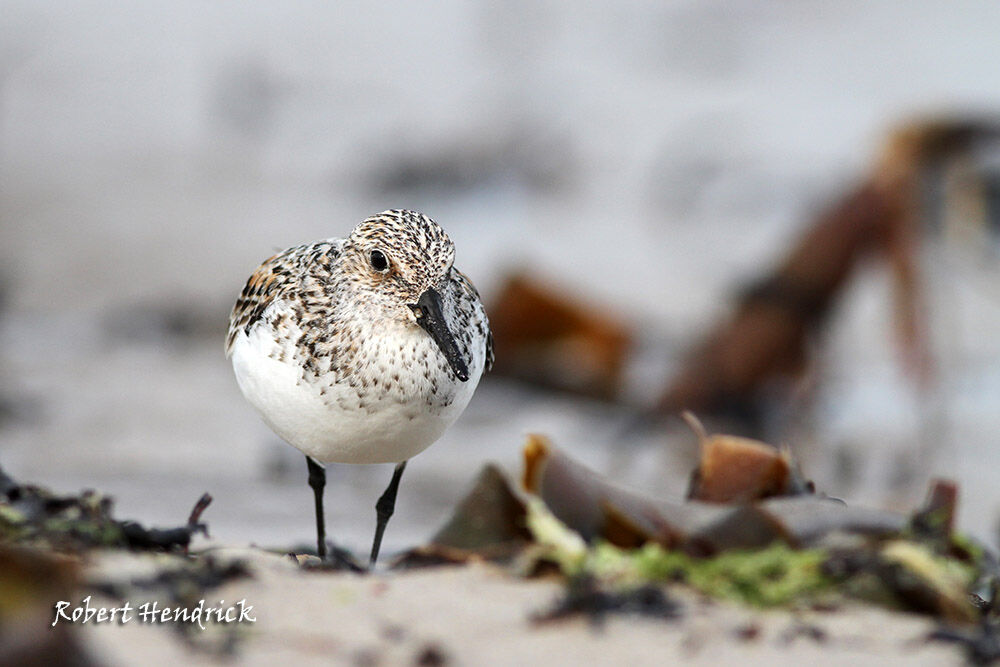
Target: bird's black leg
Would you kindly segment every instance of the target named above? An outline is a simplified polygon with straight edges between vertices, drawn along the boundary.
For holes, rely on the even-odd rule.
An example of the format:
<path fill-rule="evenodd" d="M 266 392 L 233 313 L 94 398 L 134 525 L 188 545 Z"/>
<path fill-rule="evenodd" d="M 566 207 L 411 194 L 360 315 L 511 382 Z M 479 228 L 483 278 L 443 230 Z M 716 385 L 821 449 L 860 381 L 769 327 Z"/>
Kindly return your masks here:
<path fill-rule="evenodd" d="M 376 531 L 370 558 L 370 566 L 374 566 L 377 559 L 384 531 L 393 513 L 399 484 L 408 461 L 404 461 L 396 465 L 392 478 L 388 486 L 376 504 L 377 522 Z"/>
<path fill-rule="evenodd" d="M 314 493 L 317 531 L 317 554 L 321 560 L 325 560 L 327 554 L 323 502 L 323 493 L 326 482 L 325 468 L 309 456 L 306 456 L 309 474 L 308 482 Z"/>

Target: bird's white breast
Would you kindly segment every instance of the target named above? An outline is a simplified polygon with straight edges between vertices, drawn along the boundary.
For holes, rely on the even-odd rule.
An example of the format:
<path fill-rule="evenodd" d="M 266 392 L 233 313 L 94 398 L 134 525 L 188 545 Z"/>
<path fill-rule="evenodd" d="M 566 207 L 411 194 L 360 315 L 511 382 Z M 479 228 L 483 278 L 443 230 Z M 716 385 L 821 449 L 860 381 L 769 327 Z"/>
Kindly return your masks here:
<path fill-rule="evenodd" d="M 291 343 L 299 332 L 286 330 L 279 334 L 265 321 L 245 332 L 240 331 L 232 347 L 232 364 L 242 393 L 280 437 L 318 461 L 345 463 L 383 463 L 404 461 L 426 449 L 455 421 L 467 405 L 481 377 L 485 362 L 484 354 L 473 354 L 469 381 L 462 383 L 443 367 L 443 359 L 430 337 L 416 327 L 384 329 L 363 342 L 358 373 L 349 377 L 332 371 L 314 375 L 303 372 L 302 360 Z M 434 401 L 432 388 L 447 399 Z"/>

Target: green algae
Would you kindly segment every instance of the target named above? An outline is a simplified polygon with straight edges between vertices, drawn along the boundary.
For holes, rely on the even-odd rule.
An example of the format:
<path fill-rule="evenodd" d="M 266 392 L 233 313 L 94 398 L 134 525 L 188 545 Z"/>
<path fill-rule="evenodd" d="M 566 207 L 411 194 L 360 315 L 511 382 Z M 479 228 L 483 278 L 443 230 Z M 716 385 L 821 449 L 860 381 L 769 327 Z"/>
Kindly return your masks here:
<path fill-rule="evenodd" d="M 582 538 L 552 515 L 541 501 L 529 503 L 527 521 L 538 548 L 533 557 L 553 563 L 568 577 L 591 576 L 611 588 L 626 589 L 658 582 L 681 582 L 710 597 L 732 600 L 758 607 L 779 606 L 814 598 L 834 589 L 836 581 L 824 573 L 823 565 L 829 555 L 822 549 L 796 550 L 780 542 L 762 549 L 728 551 L 708 558 L 698 558 L 651 543 L 636 549 L 625 550 L 603 541 L 588 546 Z"/>
<path fill-rule="evenodd" d="M 961 623 L 972 621 L 976 613 L 969 600 L 970 591 L 982 573 L 978 558 L 968 556 L 982 552 L 975 544 L 958 537 L 953 544 L 962 546 L 963 557 L 955 557 L 918 540 L 900 537 L 885 541 L 859 542 L 849 549 L 816 548 L 798 549 L 779 541 L 762 548 L 729 550 L 706 557 L 694 556 L 650 542 L 636 549 L 623 549 L 602 540 L 589 544 L 552 514 L 542 501 L 536 499 L 528 503 L 527 525 L 536 543 L 525 572 L 540 561 L 554 564 L 568 579 L 591 578 L 607 590 L 623 591 L 651 584 L 680 583 L 712 598 L 732 601 L 758 608 L 784 607 L 849 598 L 861 599 L 891 607 L 920 611 Z"/>

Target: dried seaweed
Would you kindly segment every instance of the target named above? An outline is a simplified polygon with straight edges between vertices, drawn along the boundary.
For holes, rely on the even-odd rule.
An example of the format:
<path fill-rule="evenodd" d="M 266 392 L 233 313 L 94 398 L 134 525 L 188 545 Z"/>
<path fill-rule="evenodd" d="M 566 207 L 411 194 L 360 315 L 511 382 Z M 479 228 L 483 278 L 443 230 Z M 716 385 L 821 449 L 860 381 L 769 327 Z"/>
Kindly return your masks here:
<path fill-rule="evenodd" d="M 529 276 L 515 273 L 508 277 L 489 309 L 491 325 L 497 349 L 504 351 L 497 359 L 493 372 L 559 391 L 565 391 L 605 400 L 615 400 L 619 398 L 627 356 L 633 337 L 632 331 L 620 320 L 586 304 L 580 304 Z"/>
<path fill-rule="evenodd" d="M 975 622 L 978 615 L 969 593 L 974 568 L 934 554 L 917 543 L 897 539 L 882 545 L 873 545 L 867 548 L 832 552 L 824 563 L 824 572 L 838 582 L 840 590 L 846 595 L 888 606 L 928 614 L 953 623 L 964 624 Z"/>
<path fill-rule="evenodd" d="M 113 499 L 92 490 L 86 490 L 77 495 L 58 495 L 42 487 L 18 483 L 0 469 L 0 542 L 14 543 L 63 552 L 77 552 L 96 547 L 116 547 L 144 551 L 186 551 L 194 534 L 198 533 L 207 534 L 207 526 L 199 521 L 201 514 L 212 500 L 210 494 L 204 494 L 196 503 L 187 524 L 169 529 L 148 528 L 136 522 L 118 520 L 113 517 Z"/>
<path fill-rule="evenodd" d="M 525 449 L 525 487 L 538 497 L 528 503 L 528 522 L 536 546 L 529 556 L 553 563 L 569 578 L 591 575 L 604 584 L 636 586 L 651 582 L 682 581 L 705 594 L 758 606 L 814 603 L 821 596 L 850 596 L 931 615 L 952 624 L 969 626 L 985 615 L 972 602 L 972 591 L 1000 587 L 1000 567 L 984 548 L 952 532 L 957 491 L 951 483 L 934 483 L 926 506 L 911 518 L 890 512 L 850 507 L 841 502 L 813 495 L 771 498 L 749 503 L 672 503 L 622 489 L 580 465 L 539 437 L 532 437 Z"/>
<path fill-rule="evenodd" d="M 118 579 L 108 577 L 92 580 L 85 586 L 95 592 L 121 601 L 132 600 L 139 606 L 138 600 L 154 601 L 162 607 L 195 609 L 205 602 L 206 593 L 233 581 L 253 576 L 248 565 L 243 559 L 219 559 L 209 553 L 195 558 L 180 558 L 168 555 L 155 557 L 165 559 L 151 575 Z M 217 620 L 202 626 L 195 622 L 176 622 L 167 624 L 192 648 L 217 656 L 229 656 L 234 653 L 244 632 L 239 623 Z"/>
<path fill-rule="evenodd" d="M 532 623 L 543 624 L 580 615 L 585 615 L 594 626 L 602 626 L 609 614 L 622 614 L 672 620 L 680 618 L 683 614 L 683 608 L 681 604 L 668 596 L 662 587 L 647 584 L 619 591 L 604 589 L 596 578 L 588 575 L 582 575 L 569 579 L 564 595 L 550 608 L 532 616 Z"/>
<path fill-rule="evenodd" d="M 692 412 L 684 412 L 683 417 L 699 439 L 700 461 L 698 467 L 692 474 L 687 495 L 688 500 L 727 504 L 752 501 L 775 497 L 805 495 L 813 493 L 815 489 L 812 482 L 803 478 L 798 466 L 787 449 L 780 450 L 765 443 L 750 439 L 729 435 L 709 435 L 701 423 Z"/>
<path fill-rule="evenodd" d="M 126 580 L 102 579 L 90 581 L 87 587 L 110 597 L 123 599 L 135 591 L 151 592 L 165 592 L 172 600 L 180 602 L 194 595 L 201 595 L 230 581 L 251 576 L 248 564 L 242 560 L 221 561 L 210 554 L 206 554 L 199 558 L 174 562 L 172 567 L 161 567 L 152 576 L 134 577 Z"/>
<path fill-rule="evenodd" d="M 993 622 L 984 622 L 972 628 L 941 627 L 929 634 L 928 639 L 940 641 L 954 642 L 961 645 L 969 662 L 978 665 L 986 665 L 995 663 L 1000 660 L 1000 624 Z"/>
<path fill-rule="evenodd" d="M 501 470 L 492 464 L 484 467 L 471 490 L 458 505 L 449 521 L 435 534 L 427 545 L 411 550 L 394 563 L 393 567 L 413 567 L 463 562 L 472 559 L 508 562 L 531 543 L 531 535 L 525 524 L 526 510 L 525 502 L 513 488 Z"/>
<path fill-rule="evenodd" d="M 58 554 L 47 553 L 17 545 L 0 544 L 0 665 L 42 665 L 84 667 L 96 664 L 90 652 L 79 640 L 77 627 L 69 624 L 61 624 L 51 628 L 52 606 L 54 600 L 66 600 L 79 581 L 80 569 L 76 559 Z"/>
<path fill-rule="evenodd" d="M 600 594 L 569 591 L 556 608 L 567 612 L 610 604 L 602 595 L 620 595 L 650 584 L 681 582 L 705 594 L 759 607 L 829 604 L 844 596 L 863 598 L 966 625 L 985 615 L 971 603 L 971 591 L 1000 587 L 1000 568 L 985 550 L 951 531 L 956 490 L 941 484 L 934 486 L 927 506 L 912 518 L 897 513 L 848 506 L 844 502 L 809 493 L 800 483 L 781 488 L 788 495 L 734 503 L 674 502 L 639 494 L 616 485 L 577 462 L 539 436 L 530 436 L 524 450 L 523 491 L 493 466 L 483 471 L 476 485 L 431 543 L 405 555 L 399 566 L 468 562 L 477 558 L 508 563 L 524 575 L 554 568 L 566 577 L 568 587 L 591 578 Z M 720 458 L 727 465 L 740 465 L 740 455 Z M 723 473 L 718 479 L 748 479 Z M 786 482 L 797 476 L 788 465 Z"/>
<path fill-rule="evenodd" d="M 540 436 L 530 436 L 525 451 L 525 489 L 542 499 L 555 516 L 587 540 L 601 538 L 623 547 L 649 542 L 703 556 L 710 555 L 731 549 L 761 548 L 779 540 L 797 548 L 813 546 L 835 532 L 887 538 L 896 536 L 906 527 L 906 516 L 883 511 L 850 507 L 836 500 L 810 495 L 770 499 L 755 503 L 724 504 L 695 502 L 678 503 L 646 496 L 617 486 L 569 457 Z"/>

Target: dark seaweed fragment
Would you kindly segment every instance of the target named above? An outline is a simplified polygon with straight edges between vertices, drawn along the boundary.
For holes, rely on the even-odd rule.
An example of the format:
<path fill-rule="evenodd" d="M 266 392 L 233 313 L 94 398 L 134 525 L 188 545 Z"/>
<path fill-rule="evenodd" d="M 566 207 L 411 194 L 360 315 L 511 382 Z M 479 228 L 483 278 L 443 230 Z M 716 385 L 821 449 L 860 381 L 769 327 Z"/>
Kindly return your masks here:
<path fill-rule="evenodd" d="M 203 494 L 196 503 L 185 525 L 174 528 L 148 528 L 134 521 L 121 521 L 113 517 L 113 499 L 89 489 L 75 495 L 58 495 L 42 487 L 17 482 L 0 468 L 0 541 L 18 544 L 38 546 L 64 552 L 75 552 L 94 547 L 121 547 L 146 551 L 186 551 L 194 534 L 201 533 L 207 536 L 207 526 L 199 521 L 201 514 L 212 501 L 210 494 Z"/>
<path fill-rule="evenodd" d="M 584 614 L 594 626 L 601 627 L 609 614 L 625 614 L 664 619 L 678 619 L 682 614 L 683 609 L 680 603 L 668 596 L 661 587 L 653 585 L 645 585 L 623 591 L 611 591 L 603 590 L 592 576 L 582 575 L 568 579 L 564 596 L 549 609 L 534 615 L 531 619 L 536 625 Z"/>

